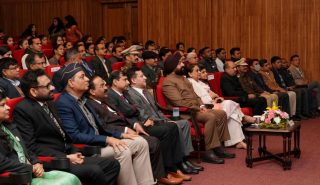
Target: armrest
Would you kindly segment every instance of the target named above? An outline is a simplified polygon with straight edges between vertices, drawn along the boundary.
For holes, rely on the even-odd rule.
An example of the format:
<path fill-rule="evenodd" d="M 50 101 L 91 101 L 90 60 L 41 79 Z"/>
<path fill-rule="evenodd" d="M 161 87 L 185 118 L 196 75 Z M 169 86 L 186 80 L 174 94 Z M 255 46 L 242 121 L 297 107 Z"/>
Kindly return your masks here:
<path fill-rule="evenodd" d="M 83 144 L 73 144 L 73 148 L 74 148 L 79 152 L 80 152 L 85 156 L 90 156 L 98 154 L 99 156 L 101 153 L 101 147 L 99 146 L 94 146 Z"/>
<path fill-rule="evenodd" d="M 7 184 L 27 184 L 31 182 L 32 178 L 32 172 L 19 173 L 13 172 L 3 172 L 5 173 L 0 173 L 0 183 Z"/>
<path fill-rule="evenodd" d="M 239 97 L 235 96 L 224 96 L 222 97 L 226 100 L 234 100 L 235 101 L 239 99 Z"/>
<path fill-rule="evenodd" d="M 66 171 L 70 169 L 70 160 L 67 158 L 62 158 L 47 156 L 38 156 L 38 159 L 42 162 L 45 169 L 59 170 Z"/>

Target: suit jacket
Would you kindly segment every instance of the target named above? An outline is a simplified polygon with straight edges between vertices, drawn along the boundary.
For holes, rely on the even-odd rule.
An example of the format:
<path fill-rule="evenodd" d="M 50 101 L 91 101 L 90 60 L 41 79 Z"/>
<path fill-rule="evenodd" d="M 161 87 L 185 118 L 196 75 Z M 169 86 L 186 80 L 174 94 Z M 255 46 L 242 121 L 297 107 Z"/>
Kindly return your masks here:
<path fill-rule="evenodd" d="M 248 73 L 252 80 L 253 79 L 256 83 L 257 85 L 265 91 L 269 92 L 270 93 L 274 92 L 265 84 L 265 83 L 261 75 L 262 74 L 260 74 L 256 72 L 249 71 Z"/>
<path fill-rule="evenodd" d="M 240 78 L 239 79 L 239 80 L 244 91 L 245 91 L 249 94 L 260 94 L 264 92 L 264 90 L 258 86 L 254 80 L 248 75 L 250 74 L 241 74 Z"/>
<path fill-rule="evenodd" d="M 5 141 L 4 137 L 6 137 L 1 129 L 0 134 L 0 173 L 5 172 L 3 171 L 18 172 L 22 173 L 25 172 L 32 172 L 32 165 L 28 164 L 20 163 L 16 152 L 8 147 L 8 141 Z M 0 124 L 4 124 L 12 133 L 15 136 L 19 138 L 21 146 L 22 146 L 27 159 L 32 164 L 39 163 L 39 162 L 36 157 L 32 152 L 28 152 L 23 142 L 22 143 L 22 138 L 17 128 L 16 129 L 16 125 L 12 124 L 0 123 Z"/>
<path fill-rule="evenodd" d="M 276 81 L 274 75 L 272 71 L 266 72 L 261 71 L 258 73 L 260 73 L 265 83 L 271 90 L 275 91 L 284 90 L 284 89 L 279 86 Z"/>
<path fill-rule="evenodd" d="M 0 78 L 0 89 L 4 92 L 7 97 L 12 98 L 20 97 L 21 96 L 20 94 L 14 85 L 8 80 L 4 78 Z"/>
<path fill-rule="evenodd" d="M 207 72 L 211 73 L 215 72 L 219 72 L 218 67 L 216 63 L 213 59 L 203 59 L 198 62 L 202 64 L 205 66 L 205 67 L 207 71 Z"/>
<path fill-rule="evenodd" d="M 127 92 L 123 92 L 123 97 L 124 95 L 125 99 L 121 98 L 120 95 L 111 88 L 109 89 L 108 90 L 108 97 L 107 99 L 108 105 L 112 106 L 117 112 L 121 112 L 126 118 L 126 119 L 131 125 L 133 128 L 134 123 L 138 122 L 141 124 L 142 124 L 148 119 L 144 119 L 140 117 L 140 113 L 136 106 L 134 104 L 133 100 L 132 100 Z"/>
<path fill-rule="evenodd" d="M 88 104 L 94 109 L 101 119 L 102 120 L 103 128 L 106 129 L 115 131 L 124 132 L 125 128 L 126 127 L 127 127 L 131 128 L 131 124 L 130 124 L 126 121 L 124 116 L 117 115 L 119 114 L 117 113 L 112 113 L 112 112 L 108 110 L 107 105 L 110 109 L 111 107 L 106 104 L 103 102 L 100 103 L 92 99 L 88 99 Z"/>
<path fill-rule="evenodd" d="M 37 101 L 27 98 L 26 98 L 17 105 L 14 110 L 13 115 L 13 123 L 16 124 L 28 149 L 37 155 L 50 156 L 65 157 L 67 152 L 68 154 L 71 148 L 66 142 L 70 142 L 70 140 L 67 136 L 65 141 L 59 130 L 55 125 L 53 121 Z M 53 102 L 47 102 L 49 108 L 54 116 L 57 120 L 60 125 L 62 125 L 55 108 Z"/>
<path fill-rule="evenodd" d="M 279 70 L 273 68 L 272 71 L 274 75 L 274 77 L 277 83 L 281 88 L 286 89 L 287 89 L 287 86 L 284 80 L 284 78 L 280 72 Z"/>
<path fill-rule="evenodd" d="M 90 123 L 87 118 L 78 104 L 76 99 L 67 92 L 63 92 L 56 102 L 56 106 L 57 110 L 62 122 L 62 125 L 65 130 L 74 143 L 82 143 L 91 145 L 95 145 L 106 146 L 106 136 L 112 136 L 120 139 L 121 133 L 119 132 L 113 132 L 103 129 L 101 120 L 92 107 L 87 103 L 84 104 L 93 116 L 99 131 L 99 135 L 95 135 L 95 131 L 93 127 Z"/>
<path fill-rule="evenodd" d="M 167 101 L 169 107 L 171 107 L 171 108 L 176 106 L 181 107 L 179 106 L 187 107 L 194 110 L 199 111 L 200 107 L 203 103 L 201 100 L 194 91 L 191 83 L 184 76 L 180 76 L 175 74 L 168 74 L 164 79 L 162 86 L 162 91 Z"/>
<path fill-rule="evenodd" d="M 290 67 L 288 69 L 291 73 L 292 76 L 295 81 L 296 84 L 299 85 L 303 84 L 305 80 L 305 77 L 302 69 L 300 67 L 298 71 L 298 68 L 292 65 L 290 65 Z"/>
<path fill-rule="evenodd" d="M 282 69 L 279 71 L 283 78 L 285 82 L 287 87 L 296 86 L 295 82 L 291 73 L 288 69 Z"/>
<path fill-rule="evenodd" d="M 152 85 L 152 83 L 156 82 L 159 74 L 160 72 L 160 68 L 156 67 L 154 68 L 156 69 L 152 69 L 145 64 L 144 64 L 141 69 L 143 73 L 147 78 L 147 80 L 146 81 L 148 86 Z"/>
<path fill-rule="evenodd" d="M 226 73 L 223 73 L 223 75 L 221 77 L 220 85 L 222 92 L 223 95 L 226 96 L 237 96 L 245 100 L 246 100 L 248 96 L 248 94 L 242 87 L 238 77 L 236 76 L 231 76 Z"/>
<path fill-rule="evenodd" d="M 106 60 L 104 61 L 107 68 L 108 69 L 108 73 L 107 73 L 102 63 L 102 62 L 98 56 L 94 56 L 91 61 L 90 63 L 91 67 L 91 70 L 92 68 L 95 72 L 95 75 L 99 76 L 105 80 L 106 82 L 109 77 L 109 75 L 107 74 L 109 73 L 110 74 L 112 71 L 111 63 Z"/>
<path fill-rule="evenodd" d="M 159 109 L 158 109 L 153 97 L 152 96 L 150 93 L 151 92 L 146 91 L 146 98 L 145 98 L 136 90 L 130 87 L 128 90 L 128 93 L 133 101 L 137 107 L 140 113 L 140 117 L 142 117 L 142 119 L 146 119 L 151 118 L 155 121 L 159 121 L 168 120 Z"/>

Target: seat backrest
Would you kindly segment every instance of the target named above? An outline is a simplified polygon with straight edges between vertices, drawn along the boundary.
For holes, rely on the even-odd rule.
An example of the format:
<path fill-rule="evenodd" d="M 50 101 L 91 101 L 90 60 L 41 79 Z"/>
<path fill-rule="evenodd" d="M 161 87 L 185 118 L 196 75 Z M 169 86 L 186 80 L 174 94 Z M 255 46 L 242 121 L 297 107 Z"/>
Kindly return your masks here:
<path fill-rule="evenodd" d="M 63 57 L 62 56 L 59 60 L 60 67 L 61 65 L 62 67 L 65 63 L 65 58 Z"/>
<path fill-rule="evenodd" d="M 220 83 L 223 72 L 217 72 L 213 73 L 208 73 L 208 81 L 212 90 L 220 96 L 222 96 L 222 92 L 221 90 Z"/>
<path fill-rule="evenodd" d="M 24 97 L 16 97 L 18 98 L 9 99 L 6 103 L 7 106 L 10 107 L 9 112 L 9 120 L 12 121 L 13 117 L 13 111 L 16 105 L 24 99 Z"/>
<path fill-rule="evenodd" d="M 47 74 L 52 78 L 55 72 L 59 70 L 61 67 L 60 65 L 50 65 L 46 67 L 45 70 L 46 74 Z"/>
<path fill-rule="evenodd" d="M 112 64 L 112 71 L 118 70 L 122 70 L 121 69 L 125 64 L 125 62 L 119 62 Z"/>
<path fill-rule="evenodd" d="M 167 103 L 164 95 L 163 94 L 162 90 L 162 86 L 164 78 L 165 77 L 161 77 L 160 76 L 159 81 L 155 88 L 156 88 L 154 94 L 156 101 L 161 107 L 167 107 Z"/>
<path fill-rule="evenodd" d="M 43 52 L 48 59 L 50 59 L 52 56 L 53 58 L 54 52 L 52 48 L 46 48 L 41 50 L 43 51 Z"/>
<path fill-rule="evenodd" d="M 27 71 L 27 69 L 21 69 L 19 70 L 20 78 L 22 78 L 23 76 Z"/>
<path fill-rule="evenodd" d="M 57 93 L 53 95 L 54 97 L 54 101 L 58 101 L 57 100 L 61 94 L 62 93 Z"/>
<path fill-rule="evenodd" d="M 140 69 L 141 69 L 145 62 L 137 62 L 136 65 L 137 68 Z"/>
<path fill-rule="evenodd" d="M 18 50 L 14 50 L 12 56 L 13 54 L 13 58 L 15 58 L 17 60 L 19 68 L 20 67 L 22 67 L 22 62 L 21 61 L 23 56 L 25 52 L 25 50 L 24 49 L 20 49 Z"/>
<path fill-rule="evenodd" d="M 85 58 L 86 62 L 91 62 L 91 61 L 93 57 L 94 56 L 86 56 Z"/>

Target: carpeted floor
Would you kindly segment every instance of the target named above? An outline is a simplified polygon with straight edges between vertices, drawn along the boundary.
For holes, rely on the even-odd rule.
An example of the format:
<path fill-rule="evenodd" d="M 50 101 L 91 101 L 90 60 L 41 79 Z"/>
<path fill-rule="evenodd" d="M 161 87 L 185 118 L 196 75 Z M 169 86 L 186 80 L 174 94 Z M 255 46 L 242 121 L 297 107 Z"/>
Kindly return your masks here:
<path fill-rule="evenodd" d="M 301 151 L 302 151 L 300 159 L 292 158 L 292 169 L 288 171 L 284 171 L 281 165 L 275 161 L 271 160 L 254 163 L 252 168 L 247 168 L 245 164 L 246 151 L 232 148 L 228 148 L 227 151 L 236 153 L 237 157 L 234 159 L 227 159 L 224 165 L 220 165 L 204 163 L 200 163 L 205 167 L 205 171 L 201 172 L 197 175 L 193 175 L 193 180 L 190 182 L 184 182 L 185 185 L 262 185 L 320 185 L 320 179 L 320 118 L 309 120 L 302 122 L 300 144 Z M 267 147 L 272 151 L 282 151 L 282 137 L 271 136 L 267 138 Z M 257 156 L 258 137 L 255 137 L 253 141 L 253 155 Z"/>

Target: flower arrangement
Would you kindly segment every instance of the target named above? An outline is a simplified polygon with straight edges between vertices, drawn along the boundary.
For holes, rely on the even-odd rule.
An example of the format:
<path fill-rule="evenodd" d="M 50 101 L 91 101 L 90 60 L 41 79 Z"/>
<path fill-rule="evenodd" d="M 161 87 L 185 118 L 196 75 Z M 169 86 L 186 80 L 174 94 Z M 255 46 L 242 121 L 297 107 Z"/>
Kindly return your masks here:
<path fill-rule="evenodd" d="M 285 112 L 281 111 L 279 107 L 277 106 L 275 102 L 274 101 L 272 107 L 268 107 L 267 109 L 261 117 L 260 119 L 261 123 L 259 125 L 260 128 L 275 129 L 282 129 L 286 128 L 289 119 L 289 115 Z"/>

